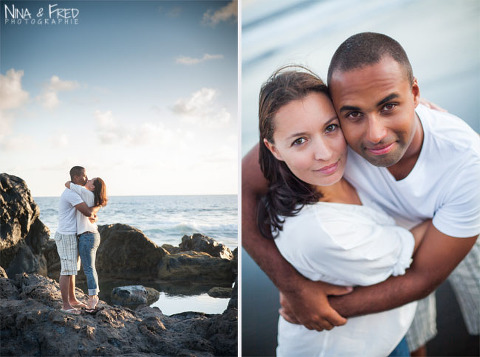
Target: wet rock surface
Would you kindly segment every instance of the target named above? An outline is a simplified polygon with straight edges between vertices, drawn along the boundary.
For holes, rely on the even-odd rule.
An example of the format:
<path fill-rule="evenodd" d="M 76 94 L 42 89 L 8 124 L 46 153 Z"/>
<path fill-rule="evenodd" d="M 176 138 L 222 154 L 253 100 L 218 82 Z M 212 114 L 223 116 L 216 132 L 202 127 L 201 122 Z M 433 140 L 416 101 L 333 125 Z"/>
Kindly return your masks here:
<path fill-rule="evenodd" d="M 104 300 L 99 303 L 99 309 L 91 314 L 84 312 L 80 315 L 71 315 L 61 312 L 61 296 L 58 283 L 50 278 L 59 279 L 60 263 L 54 239 L 49 239 L 50 231 L 39 219 L 39 211 L 25 182 L 16 176 L 0 174 L 0 261 L 3 267 L 0 267 L 0 356 L 110 355 L 121 356 L 163 355 L 168 356 L 212 356 L 216 355 L 237 356 L 237 320 L 238 312 L 236 283 L 228 306 L 223 314 L 212 315 L 196 312 L 187 312 L 170 316 L 165 315 L 157 308 L 151 308 L 142 303 L 137 309 L 108 305 Z M 219 286 L 231 286 L 237 275 L 237 249 L 232 253 L 228 248 L 201 234 L 185 237 L 179 247 L 159 247 L 145 236 L 139 229 L 123 224 L 100 225 L 101 242 L 97 255 L 97 271 L 100 276 L 115 279 L 136 281 L 148 279 L 173 283 L 204 284 Z M 147 286 L 147 305 L 158 298 L 158 291 Z M 82 302 L 87 303 L 87 296 L 77 287 L 76 294 Z M 78 280 L 83 279 L 83 273 L 79 271 Z"/>
<path fill-rule="evenodd" d="M 170 316 L 165 315 L 157 308 L 144 307 L 134 310 L 117 306 L 111 306 L 100 300 L 97 312 L 91 313 L 84 312 L 80 315 L 69 315 L 61 312 L 61 297 L 58 283 L 51 279 L 35 274 L 19 274 L 13 280 L 0 276 L 0 284 L 2 295 L 0 302 L 0 332 L 1 336 L 0 355 L 5 356 L 46 355 L 50 356 L 63 355 L 136 355 L 195 356 L 233 356 L 237 354 L 237 307 L 234 302 L 223 314 L 211 315 L 194 312 L 187 312 Z M 77 288 L 77 297 L 85 303 L 87 298 Z"/>

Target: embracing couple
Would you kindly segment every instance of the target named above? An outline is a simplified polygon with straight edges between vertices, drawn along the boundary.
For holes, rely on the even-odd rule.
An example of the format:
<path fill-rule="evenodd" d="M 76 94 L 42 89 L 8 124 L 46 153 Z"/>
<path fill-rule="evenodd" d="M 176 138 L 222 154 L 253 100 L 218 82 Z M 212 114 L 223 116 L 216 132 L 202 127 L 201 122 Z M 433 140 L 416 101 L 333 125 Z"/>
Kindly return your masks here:
<path fill-rule="evenodd" d="M 436 334 L 434 290 L 450 275 L 452 285 L 456 292 L 470 334 L 479 334 L 480 268 L 478 236 L 480 229 L 480 139 L 478 135 L 459 118 L 420 104 L 420 90 L 406 53 L 399 43 L 387 36 L 375 33 L 361 33 L 348 38 L 335 52 L 328 71 L 328 88 L 316 75 L 304 68 L 287 67 L 275 72 L 261 88 L 259 100 L 260 143 L 244 157 L 242 164 L 242 241 L 244 247 L 280 290 L 281 316 L 279 321 L 277 355 L 282 356 L 371 356 L 408 355 L 405 337 L 411 350 L 419 349 Z"/>
<path fill-rule="evenodd" d="M 71 180 L 65 183 L 66 188 L 60 197 L 59 208 L 59 222 L 57 231 L 55 235 L 55 240 L 61 264 L 61 269 L 59 281 L 63 305 L 62 311 L 68 314 L 79 315 L 82 308 L 88 311 L 94 311 L 99 300 L 98 295 L 99 289 L 98 278 L 95 265 L 96 252 L 100 243 L 100 237 L 96 223 L 98 210 L 107 204 L 106 185 L 100 177 L 88 180 L 85 168 L 75 165 L 70 171 Z M 83 269 L 86 277 L 89 297 L 86 305 L 77 299 L 75 293 L 75 277 L 79 268 L 80 260 L 83 265 Z"/>

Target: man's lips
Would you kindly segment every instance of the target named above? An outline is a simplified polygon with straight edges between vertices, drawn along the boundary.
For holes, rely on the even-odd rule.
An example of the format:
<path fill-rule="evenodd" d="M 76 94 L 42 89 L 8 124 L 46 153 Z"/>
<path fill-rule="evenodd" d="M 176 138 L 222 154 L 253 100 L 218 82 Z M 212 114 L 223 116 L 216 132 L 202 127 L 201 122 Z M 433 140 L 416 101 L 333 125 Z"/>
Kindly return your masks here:
<path fill-rule="evenodd" d="M 313 171 L 316 171 L 321 173 L 327 175 L 334 173 L 337 169 L 339 165 L 339 164 L 338 160 L 336 163 L 326 166 L 323 167 L 319 169 Z"/>
<path fill-rule="evenodd" d="M 366 151 L 374 155 L 383 155 L 388 153 L 392 150 L 395 143 L 393 141 L 393 143 L 386 145 L 380 145 L 373 147 L 366 147 Z"/>

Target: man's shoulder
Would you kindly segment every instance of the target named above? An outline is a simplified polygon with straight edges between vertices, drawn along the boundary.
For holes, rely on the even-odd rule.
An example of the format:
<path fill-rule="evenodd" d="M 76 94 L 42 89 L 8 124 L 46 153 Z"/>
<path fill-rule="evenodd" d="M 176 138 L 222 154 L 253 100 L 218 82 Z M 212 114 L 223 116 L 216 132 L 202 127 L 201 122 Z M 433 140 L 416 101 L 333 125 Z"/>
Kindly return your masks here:
<path fill-rule="evenodd" d="M 77 193 L 70 189 L 66 188 L 63 192 L 60 198 L 68 201 L 75 200 L 81 200 L 81 198 Z"/>
<path fill-rule="evenodd" d="M 441 153 L 450 154 L 466 152 L 476 156 L 480 157 L 480 136 L 467 123 L 457 116 L 450 113 L 436 111 L 419 105 L 416 111 L 422 123 L 425 135 L 424 144 L 429 145 Z"/>

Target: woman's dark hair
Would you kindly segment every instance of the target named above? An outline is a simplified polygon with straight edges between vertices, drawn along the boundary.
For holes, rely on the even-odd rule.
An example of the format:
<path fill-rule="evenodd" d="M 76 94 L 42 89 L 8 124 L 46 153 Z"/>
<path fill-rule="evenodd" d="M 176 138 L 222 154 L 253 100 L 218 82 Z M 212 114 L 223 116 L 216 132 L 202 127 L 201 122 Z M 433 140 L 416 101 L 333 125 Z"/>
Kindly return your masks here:
<path fill-rule="evenodd" d="M 259 161 L 261 169 L 265 177 L 269 182 L 268 192 L 261 200 L 258 207 L 257 224 L 263 236 L 269 238 L 275 238 L 282 229 L 284 221 L 281 217 L 287 217 L 296 215 L 304 205 L 316 202 L 321 198 L 321 194 L 311 185 L 297 178 L 290 170 L 284 162 L 276 159 L 264 143 L 264 139 L 274 144 L 273 136 L 275 128 L 274 117 L 280 108 L 295 100 L 301 100 L 312 92 L 321 93 L 329 97 L 327 86 L 319 77 L 307 68 L 300 66 L 286 66 L 275 71 L 272 75 L 262 86 L 259 97 L 259 129 L 260 133 L 259 148 Z"/>
<path fill-rule="evenodd" d="M 104 182 L 101 178 L 97 177 L 98 178 L 95 178 L 93 183 L 94 185 L 94 190 L 93 190 L 95 206 L 106 206 L 108 199 L 106 191 L 106 186 Z"/>

